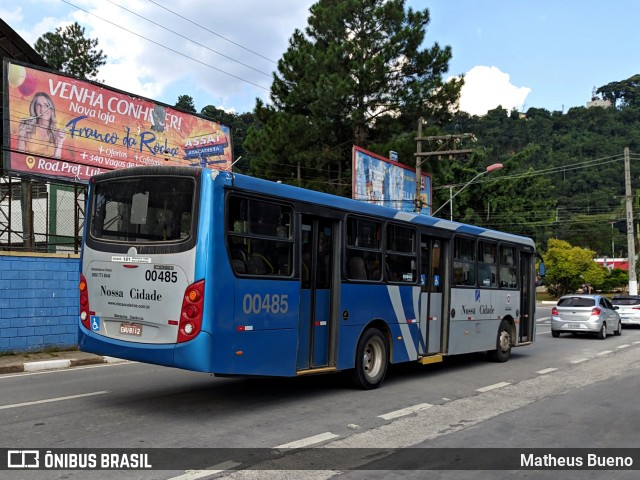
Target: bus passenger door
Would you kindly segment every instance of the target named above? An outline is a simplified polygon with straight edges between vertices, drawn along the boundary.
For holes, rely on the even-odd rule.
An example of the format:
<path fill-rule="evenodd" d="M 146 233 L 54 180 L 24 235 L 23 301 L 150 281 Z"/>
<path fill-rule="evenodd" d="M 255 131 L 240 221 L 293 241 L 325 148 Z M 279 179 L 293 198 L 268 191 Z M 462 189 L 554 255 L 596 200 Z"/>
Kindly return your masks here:
<path fill-rule="evenodd" d="M 530 253 L 520 252 L 520 269 L 521 281 L 520 285 L 521 291 L 519 342 L 528 342 L 533 341 L 535 330 L 535 321 L 534 317 L 535 301 L 533 274 L 533 255 Z"/>
<path fill-rule="evenodd" d="M 419 354 L 423 355 L 427 354 L 444 353 L 442 346 L 443 330 L 443 289 L 446 275 L 444 248 L 445 240 L 436 238 L 426 235 L 421 235 L 421 273 L 420 318 L 420 328 L 421 336 L 419 348 Z"/>
<path fill-rule="evenodd" d="M 302 370 L 329 367 L 332 354 L 332 339 L 336 330 L 332 320 L 332 294 L 335 290 L 334 285 L 334 252 L 336 243 L 333 238 L 337 231 L 332 220 L 308 215 L 301 215 L 301 288 L 297 369 Z"/>

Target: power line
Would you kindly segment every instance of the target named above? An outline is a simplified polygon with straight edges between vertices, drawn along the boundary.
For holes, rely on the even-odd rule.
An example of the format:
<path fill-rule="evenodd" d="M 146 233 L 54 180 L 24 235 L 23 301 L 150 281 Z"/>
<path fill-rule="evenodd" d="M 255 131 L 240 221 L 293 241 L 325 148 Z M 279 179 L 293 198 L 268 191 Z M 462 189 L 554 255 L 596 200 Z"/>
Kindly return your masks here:
<path fill-rule="evenodd" d="M 230 73 L 189 56 L 146 37 L 123 27 L 115 23 L 78 6 L 71 3 L 67 0 L 61 0 L 62 2 L 97 18 L 118 28 L 161 47 L 172 52 L 212 69 L 236 79 L 252 85 L 265 91 L 269 91 L 269 88 L 262 86 L 251 81 Z"/>
<path fill-rule="evenodd" d="M 174 34 L 184 39 L 210 51 L 214 53 L 230 60 L 241 65 L 257 72 L 268 77 L 271 77 L 271 74 L 260 70 L 237 60 L 232 57 L 226 55 L 210 48 L 196 41 L 191 39 L 184 35 L 168 28 L 137 13 L 132 11 L 125 7 L 116 3 L 111 0 L 106 0 L 110 3 L 142 19 L 165 30 Z"/>
<path fill-rule="evenodd" d="M 277 64 L 277 62 L 261 54 L 227 38 L 199 24 L 162 5 L 161 5 L 153 0 L 148 0 L 149 2 L 154 4 L 161 8 L 189 22 L 210 33 L 219 37 L 224 40 L 237 46 L 266 60 L 272 63 Z"/>

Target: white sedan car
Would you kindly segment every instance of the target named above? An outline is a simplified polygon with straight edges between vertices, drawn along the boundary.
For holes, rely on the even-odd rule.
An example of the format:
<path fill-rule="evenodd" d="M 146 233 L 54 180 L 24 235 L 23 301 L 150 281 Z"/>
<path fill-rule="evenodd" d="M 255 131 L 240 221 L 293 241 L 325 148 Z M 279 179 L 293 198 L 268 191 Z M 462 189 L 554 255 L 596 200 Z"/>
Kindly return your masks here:
<path fill-rule="evenodd" d="M 617 310 L 621 318 L 622 324 L 623 326 L 630 325 L 640 325 L 640 295 L 620 295 L 612 297 L 611 302 L 614 306 L 618 307 Z"/>
<path fill-rule="evenodd" d="M 606 297 L 599 295 L 575 294 L 561 297 L 552 311 L 551 318 L 551 332 L 553 337 L 557 338 L 564 332 L 573 334 L 584 333 L 594 334 L 601 339 L 605 339 L 609 334 L 620 335 L 622 327 L 621 319 L 616 309 Z"/>

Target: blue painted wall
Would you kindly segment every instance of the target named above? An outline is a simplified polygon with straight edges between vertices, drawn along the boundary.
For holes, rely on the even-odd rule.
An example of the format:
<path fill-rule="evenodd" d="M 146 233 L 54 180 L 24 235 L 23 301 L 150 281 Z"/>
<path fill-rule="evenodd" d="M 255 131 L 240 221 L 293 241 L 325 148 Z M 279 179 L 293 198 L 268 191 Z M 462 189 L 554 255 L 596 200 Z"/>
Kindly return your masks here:
<path fill-rule="evenodd" d="M 78 314 L 79 310 L 78 295 L 79 271 L 79 257 L 75 255 L 66 255 L 56 254 L 39 256 L 32 254 L 2 254 L 0 258 L 0 352 L 20 352 L 39 351 L 49 348 L 64 348 L 77 346 Z"/>

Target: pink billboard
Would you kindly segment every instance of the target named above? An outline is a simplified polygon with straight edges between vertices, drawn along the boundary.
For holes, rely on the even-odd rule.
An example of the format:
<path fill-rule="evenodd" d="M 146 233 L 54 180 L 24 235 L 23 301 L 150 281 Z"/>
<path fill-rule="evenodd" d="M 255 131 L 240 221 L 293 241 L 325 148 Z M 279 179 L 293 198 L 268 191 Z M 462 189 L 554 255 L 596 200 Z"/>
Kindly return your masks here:
<path fill-rule="evenodd" d="M 17 173 L 62 179 L 78 183 L 86 183 L 91 176 L 105 171 L 143 165 L 167 165 L 206 166 L 219 169 L 229 169 L 232 162 L 231 133 L 229 127 L 205 118 L 183 112 L 165 105 L 61 74 L 12 62 L 4 61 L 5 104 L 4 115 L 4 169 Z"/>

